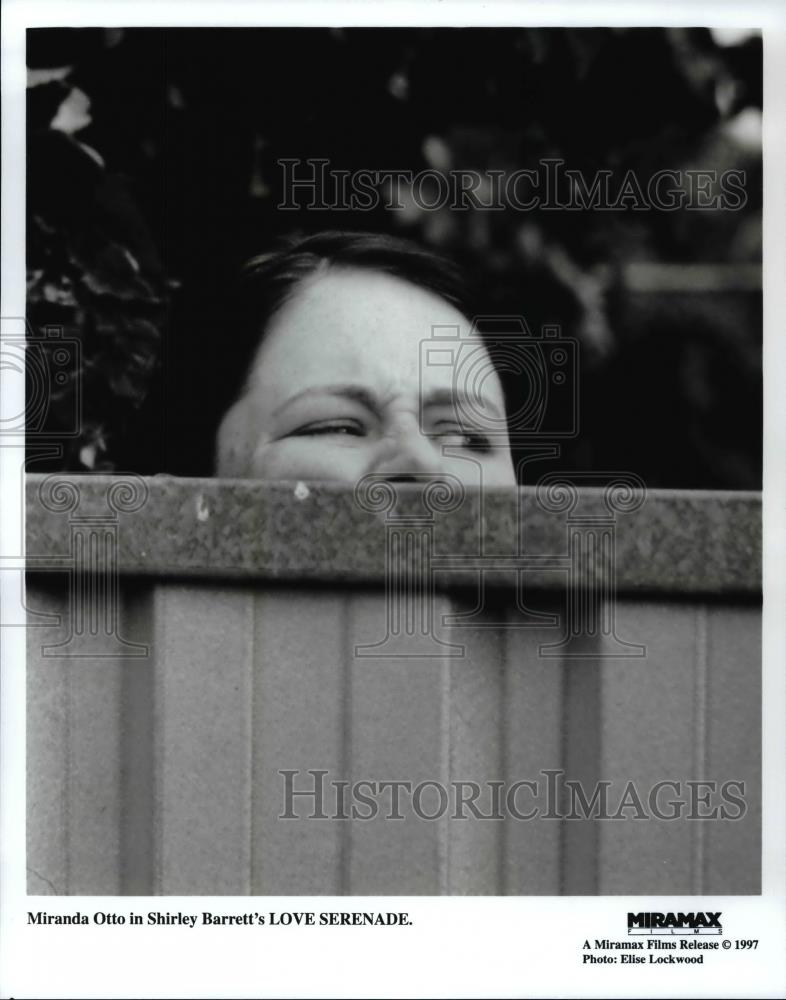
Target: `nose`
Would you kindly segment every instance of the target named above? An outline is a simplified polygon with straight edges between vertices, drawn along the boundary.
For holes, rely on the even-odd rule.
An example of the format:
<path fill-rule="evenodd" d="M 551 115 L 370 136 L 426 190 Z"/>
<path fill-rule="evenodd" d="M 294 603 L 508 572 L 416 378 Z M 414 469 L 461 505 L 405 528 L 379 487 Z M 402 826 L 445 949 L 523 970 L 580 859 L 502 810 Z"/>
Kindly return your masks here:
<path fill-rule="evenodd" d="M 369 471 L 383 476 L 390 481 L 399 482 L 410 482 L 423 481 L 424 475 L 437 477 L 445 472 L 443 456 L 417 426 L 410 426 L 396 430 L 381 442 L 379 451 Z"/>

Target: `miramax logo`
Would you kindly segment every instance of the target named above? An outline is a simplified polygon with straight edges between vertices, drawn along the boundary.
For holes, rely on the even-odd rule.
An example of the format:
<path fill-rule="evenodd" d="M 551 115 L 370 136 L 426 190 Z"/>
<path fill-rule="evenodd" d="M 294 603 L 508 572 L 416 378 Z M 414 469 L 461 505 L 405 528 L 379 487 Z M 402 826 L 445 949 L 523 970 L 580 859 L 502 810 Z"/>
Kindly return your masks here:
<path fill-rule="evenodd" d="M 664 935 L 707 934 L 722 935 L 722 926 L 720 922 L 721 912 L 679 912 L 644 912 L 627 914 L 628 935 Z"/>

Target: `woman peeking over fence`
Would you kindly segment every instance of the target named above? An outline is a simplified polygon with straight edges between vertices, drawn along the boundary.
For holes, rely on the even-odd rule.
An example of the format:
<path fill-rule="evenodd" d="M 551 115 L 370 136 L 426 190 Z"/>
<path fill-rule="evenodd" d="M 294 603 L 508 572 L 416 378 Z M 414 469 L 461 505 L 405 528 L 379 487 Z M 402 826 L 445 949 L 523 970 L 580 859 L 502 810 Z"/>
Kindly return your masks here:
<path fill-rule="evenodd" d="M 288 241 L 281 250 L 249 261 L 246 270 L 246 291 L 257 342 L 239 394 L 222 419 L 217 436 L 215 474 L 221 477 L 328 480 L 354 484 L 370 473 L 398 482 L 452 474 L 468 487 L 515 485 L 500 364 L 473 324 L 467 284 L 454 264 L 403 239 L 366 233 L 327 232 Z"/>

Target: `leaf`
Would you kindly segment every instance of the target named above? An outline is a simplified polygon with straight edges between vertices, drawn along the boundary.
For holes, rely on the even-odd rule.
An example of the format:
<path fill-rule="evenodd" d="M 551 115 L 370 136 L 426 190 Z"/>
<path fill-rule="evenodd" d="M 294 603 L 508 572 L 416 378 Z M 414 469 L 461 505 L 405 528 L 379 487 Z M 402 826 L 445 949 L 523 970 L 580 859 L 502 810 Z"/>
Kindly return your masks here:
<path fill-rule="evenodd" d="M 135 300 L 147 303 L 158 303 L 159 299 L 151 284 L 141 275 L 139 265 L 134 256 L 126 247 L 114 242 L 107 242 L 102 245 L 95 240 L 85 240 L 80 247 L 73 249 L 70 259 L 80 275 L 82 283 L 93 294 L 99 296 L 112 296 L 127 301 Z"/>
<path fill-rule="evenodd" d="M 65 66 L 54 68 L 32 69 L 28 68 L 27 73 L 27 87 L 30 88 L 54 82 L 60 82 L 64 80 L 72 70 L 72 66 Z"/>
<path fill-rule="evenodd" d="M 63 101 L 50 125 L 52 129 L 60 131 L 70 135 L 89 125 L 92 120 L 89 114 L 90 100 L 86 94 L 80 88 L 73 88 L 67 98 Z"/>

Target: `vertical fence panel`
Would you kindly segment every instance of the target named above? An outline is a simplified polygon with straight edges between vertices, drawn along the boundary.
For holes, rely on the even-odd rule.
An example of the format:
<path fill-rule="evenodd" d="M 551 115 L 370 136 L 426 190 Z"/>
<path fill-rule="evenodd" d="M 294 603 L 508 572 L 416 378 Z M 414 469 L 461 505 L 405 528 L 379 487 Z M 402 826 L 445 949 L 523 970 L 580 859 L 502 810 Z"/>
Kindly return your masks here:
<path fill-rule="evenodd" d="M 71 890 L 84 894 L 116 894 L 121 890 L 119 857 L 122 792 L 121 781 L 121 709 L 122 673 L 128 666 L 123 658 L 77 658 L 67 661 L 70 731 L 69 735 L 70 869 Z"/>
<path fill-rule="evenodd" d="M 253 596 L 247 589 L 168 585 L 157 592 L 153 646 L 155 659 L 156 791 L 157 892 L 165 894 L 246 894 L 250 888 L 250 817 Z"/>
<path fill-rule="evenodd" d="M 156 859 L 155 828 L 155 711 L 154 706 L 156 657 L 154 643 L 156 592 L 161 588 L 144 581 L 135 582 L 123 581 L 121 593 L 125 613 L 123 634 L 127 640 L 147 647 L 147 655 L 129 660 L 123 670 L 121 700 L 121 802 L 120 835 L 122 893 L 132 895 L 150 895 L 154 892 Z"/>
<path fill-rule="evenodd" d="M 509 788 L 519 781 L 536 782 L 537 795 L 526 786 L 514 793 L 512 805 L 525 817 L 536 809 L 538 814 L 530 819 L 513 818 L 505 822 L 503 888 L 506 894 L 558 894 L 561 890 L 561 825 L 559 820 L 546 818 L 548 807 L 546 779 L 543 772 L 560 769 L 563 762 L 563 665 L 559 659 L 540 656 L 540 646 L 554 641 L 553 629 L 513 627 L 506 632 L 505 651 L 505 713 L 504 717 L 506 780 Z M 520 625 L 520 615 L 510 611 L 510 626 Z"/>
<path fill-rule="evenodd" d="M 70 877 L 70 748 L 69 739 L 71 728 L 68 661 L 43 657 L 43 645 L 61 641 L 67 636 L 67 596 L 62 589 L 27 582 L 27 605 L 38 613 L 61 615 L 62 627 L 27 627 L 27 844 L 28 892 L 32 894 L 67 894 L 73 892 Z"/>
<path fill-rule="evenodd" d="M 448 757 L 447 713 L 449 670 L 447 649 L 443 653 L 420 634 L 399 634 L 387 649 L 388 656 L 362 655 L 357 646 L 372 646 L 386 639 L 389 607 L 385 594 L 352 597 L 349 607 L 349 633 L 352 651 L 349 687 L 350 776 L 353 782 L 404 781 L 414 790 L 422 781 L 448 782 Z M 411 811 L 406 790 L 402 788 L 400 810 L 391 809 L 393 788 L 383 790 L 377 816 L 352 822 L 350 833 L 347 891 L 353 894 L 440 894 L 446 890 L 446 820 L 421 819 Z M 439 803 L 435 789 L 424 787 L 421 796 L 422 811 L 430 816 L 438 811 Z M 446 599 L 436 598 L 431 608 L 436 621 L 451 609 Z M 365 649 L 365 654 L 382 651 Z M 425 650 L 435 655 L 422 655 Z"/>
<path fill-rule="evenodd" d="M 60 615 L 60 625 L 28 628 L 28 844 L 31 872 L 30 891 L 99 895 L 125 892 L 125 791 L 126 684 L 129 678 L 146 667 L 146 657 L 123 657 L 115 637 L 89 631 L 76 635 L 66 581 L 37 581 L 28 583 L 28 602 L 35 611 Z M 124 639 L 140 633 L 134 621 L 139 597 L 134 588 L 119 595 L 116 626 Z M 94 609 L 102 610 L 100 595 L 93 595 Z"/>
<path fill-rule="evenodd" d="M 599 781 L 607 777 L 602 756 L 601 662 L 596 658 L 603 642 L 586 637 L 572 645 L 572 656 L 566 658 L 564 665 L 562 719 L 564 784 L 560 780 L 559 809 L 564 818 L 561 833 L 561 873 L 560 892 L 571 895 L 597 894 L 600 890 L 599 858 L 601 831 L 595 819 L 585 817 L 581 802 L 574 798 L 567 781 L 573 782 L 572 789 L 582 788 L 589 798 Z M 583 651 L 587 656 L 578 655 Z"/>
<path fill-rule="evenodd" d="M 464 657 L 451 657 L 450 673 L 448 733 L 450 744 L 450 779 L 457 797 L 455 815 L 448 823 L 448 875 L 447 892 L 454 894 L 501 894 L 503 875 L 503 825 L 499 820 L 482 818 L 491 814 L 493 805 L 491 782 L 505 780 L 504 748 L 505 636 L 504 627 L 492 628 L 454 628 L 450 638 L 464 646 Z M 459 790 L 459 782 L 476 782 L 483 789 L 476 806 L 479 817 L 459 800 L 467 795 Z"/>
<path fill-rule="evenodd" d="M 657 782 L 668 780 L 684 781 L 696 777 L 696 711 L 697 629 L 702 607 L 697 605 L 623 601 L 617 608 L 621 636 L 647 646 L 646 658 L 603 660 L 601 668 L 601 777 L 613 783 L 609 790 L 610 813 L 616 813 L 630 781 L 648 813 L 647 794 Z M 694 891 L 696 851 L 694 828 L 689 820 L 636 819 L 636 806 L 620 811 L 622 818 L 599 821 L 599 890 L 600 894 L 671 893 Z M 675 796 L 666 789 L 660 795 L 661 802 Z"/>
<path fill-rule="evenodd" d="M 255 599 L 252 821 L 252 892 L 268 894 L 341 894 L 346 884 L 344 849 L 347 822 L 333 818 L 336 803 L 331 793 L 332 783 L 345 778 L 345 737 L 347 652 L 345 599 L 344 595 L 282 588 L 262 590 Z M 291 787 L 297 791 L 315 790 L 315 796 L 296 795 L 289 802 L 297 819 L 279 819 L 286 811 L 284 770 L 293 771 Z M 325 790 L 321 808 L 316 789 Z M 325 775 L 313 776 L 308 771 L 325 771 Z"/>
<path fill-rule="evenodd" d="M 757 894 L 761 888 L 761 608 L 755 605 L 736 607 L 723 604 L 708 608 L 708 671 L 706 775 L 722 784 L 727 781 L 745 782 L 745 792 L 741 797 L 739 787 L 727 789 L 729 794 L 744 798 L 746 811 L 740 818 L 707 821 L 705 833 L 703 881 L 705 893 Z M 742 808 L 737 803 L 723 803 L 729 816 L 737 817 Z"/>

